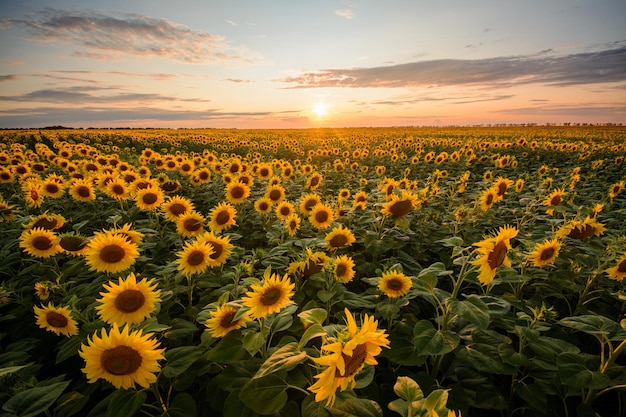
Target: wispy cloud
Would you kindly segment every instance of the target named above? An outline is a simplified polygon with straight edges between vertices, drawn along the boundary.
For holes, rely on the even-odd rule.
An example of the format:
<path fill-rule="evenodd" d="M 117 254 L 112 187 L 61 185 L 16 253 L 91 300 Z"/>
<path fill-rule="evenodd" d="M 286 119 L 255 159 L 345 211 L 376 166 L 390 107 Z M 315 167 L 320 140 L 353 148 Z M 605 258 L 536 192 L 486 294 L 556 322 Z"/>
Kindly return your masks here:
<path fill-rule="evenodd" d="M 61 103 L 71 105 L 73 108 L 85 105 L 92 105 L 95 103 L 105 103 L 108 105 L 118 105 L 124 103 L 136 103 L 187 102 L 200 103 L 209 102 L 210 100 L 198 98 L 182 98 L 151 93 L 121 93 L 98 95 L 97 93 L 102 91 L 107 92 L 115 89 L 108 87 L 97 87 L 91 86 L 87 87 L 77 86 L 72 87 L 36 90 L 19 95 L 7 96 L 0 96 L 0 101 L 13 102 Z"/>
<path fill-rule="evenodd" d="M 18 26 L 26 29 L 32 40 L 51 43 L 67 43 L 79 49 L 74 50 L 75 55 L 95 59 L 104 58 L 108 59 L 123 55 L 164 58 L 189 63 L 226 62 L 232 61 L 249 62 L 255 59 L 255 54 L 246 48 L 233 46 L 222 36 L 192 29 L 186 26 L 167 20 L 136 14 L 129 14 L 116 17 L 92 11 L 70 11 L 46 10 L 32 15 L 25 19 L 3 19 L 3 28 Z"/>
<path fill-rule="evenodd" d="M 352 19 L 354 16 L 354 14 L 352 10 L 350 9 L 338 9 L 340 10 L 335 10 L 335 14 L 341 17 L 348 19 Z"/>
<path fill-rule="evenodd" d="M 586 117 L 600 117 L 604 116 L 608 119 L 617 118 L 626 116 L 626 106 L 622 104 L 605 104 L 581 103 L 574 105 L 558 105 L 523 107 L 501 109 L 493 111 L 494 113 L 505 114 L 537 116 L 563 116 L 575 118 Z"/>
<path fill-rule="evenodd" d="M 525 56 L 499 57 L 483 59 L 445 59 L 421 61 L 396 65 L 364 68 L 325 69 L 305 72 L 297 76 L 277 80 L 292 85 L 286 88 L 315 88 L 326 87 L 367 88 L 384 87 L 391 88 L 408 87 L 459 86 L 463 85 L 474 86 L 508 86 L 518 84 L 538 83 L 562 86 L 626 81 L 626 46 L 616 49 L 556 56 L 545 53 Z"/>
<path fill-rule="evenodd" d="M 257 118 L 261 120 L 268 117 L 281 117 L 299 112 L 294 110 L 277 112 L 230 112 L 217 109 L 195 110 L 197 111 L 183 110 L 163 109 L 147 107 L 119 108 L 114 109 L 106 107 L 91 106 L 74 109 L 70 112 L 65 109 L 52 107 L 23 108 L 4 110 L 0 110 L 0 127 L 39 127 L 48 125 L 87 126 L 91 124 L 100 124 L 104 123 L 108 126 L 114 126 L 140 123 L 144 126 L 149 126 L 154 122 L 179 124 L 179 122 L 194 121 L 205 121 L 225 119 L 253 119 Z"/>

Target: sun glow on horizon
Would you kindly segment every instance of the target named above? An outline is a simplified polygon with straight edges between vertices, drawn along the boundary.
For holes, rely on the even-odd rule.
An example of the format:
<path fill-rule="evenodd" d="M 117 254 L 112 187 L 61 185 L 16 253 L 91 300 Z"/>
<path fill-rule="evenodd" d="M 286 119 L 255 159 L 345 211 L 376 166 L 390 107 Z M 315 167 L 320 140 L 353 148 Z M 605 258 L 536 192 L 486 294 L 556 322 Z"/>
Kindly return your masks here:
<path fill-rule="evenodd" d="M 321 102 L 316 104 L 313 107 L 313 111 L 317 117 L 322 118 L 328 115 L 328 108 L 329 108 L 327 104 Z"/>

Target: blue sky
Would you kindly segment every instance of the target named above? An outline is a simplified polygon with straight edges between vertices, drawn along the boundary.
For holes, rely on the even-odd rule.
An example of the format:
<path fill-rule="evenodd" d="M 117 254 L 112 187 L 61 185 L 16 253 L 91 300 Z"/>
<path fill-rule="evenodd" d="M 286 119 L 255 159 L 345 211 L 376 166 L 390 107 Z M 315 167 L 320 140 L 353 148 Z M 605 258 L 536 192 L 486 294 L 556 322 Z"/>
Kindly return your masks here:
<path fill-rule="evenodd" d="M 498 123 L 626 122 L 626 1 L 399 1 L 174 1 L 0 1 L 0 127 L 33 127 L 59 124 L 77 127 L 274 127 L 437 125 Z"/>

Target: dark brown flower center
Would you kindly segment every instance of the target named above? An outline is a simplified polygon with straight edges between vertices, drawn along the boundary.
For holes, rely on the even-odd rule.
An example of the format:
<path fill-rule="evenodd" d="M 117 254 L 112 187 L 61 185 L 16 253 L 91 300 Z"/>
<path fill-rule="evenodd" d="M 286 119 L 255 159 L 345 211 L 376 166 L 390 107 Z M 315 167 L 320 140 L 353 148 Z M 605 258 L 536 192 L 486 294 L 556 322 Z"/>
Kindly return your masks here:
<path fill-rule="evenodd" d="M 260 211 L 263 212 L 268 210 L 269 208 L 269 204 L 267 202 L 263 201 L 261 201 L 258 206 Z"/>
<path fill-rule="evenodd" d="M 230 215 L 228 211 L 224 210 L 218 213 L 215 219 L 215 220 L 218 225 L 224 225 L 228 223 L 230 219 Z"/>
<path fill-rule="evenodd" d="M 117 263 L 121 261 L 125 257 L 126 253 L 123 248 L 115 244 L 111 244 L 113 245 L 108 245 L 102 248 L 100 252 L 100 258 L 103 262 L 108 263 Z"/>
<path fill-rule="evenodd" d="M 205 261 L 205 256 L 204 252 L 196 250 L 190 253 L 187 258 L 187 263 L 192 266 L 196 266 L 201 264 Z"/>
<path fill-rule="evenodd" d="M 35 228 L 43 228 L 47 230 L 53 230 L 57 225 L 57 220 L 53 218 L 49 218 L 45 217 L 36 221 L 32 226 L 33 230 Z"/>
<path fill-rule="evenodd" d="M 58 185 L 54 183 L 48 183 L 45 185 L 45 189 L 48 193 L 52 194 L 56 194 L 60 189 Z"/>
<path fill-rule="evenodd" d="M 236 199 L 239 199 L 243 197 L 245 193 L 245 191 L 243 187 L 239 186 L 235 186 L 231 191 L 231 196 Z"/>
<path fill-rule="evenodd" d="M 220 327 L 224 328 L 228 328 L 236 326 L 238 324 L 239 320 L 232 321 L 235 316 L 237 312 L 235 311 L 227 311 L 229 312 L 225 313 L 220 321 Z"/>
<path fill-rule="evenodd" d="M 291 220 L 289 224 L 289 229 L 293 230 L 297 229 L 298 226 L 297 221 L 293 220 Z"/>
<path fill-rule="evenodd" d="M 150 192 L 148 192 L 142 196 L 142 200 L 144 204 L 149 205 L 151 205 L 155 203 L 158 199 L 158 198 L 157 194 Z"/>
<path fill-rule="evenodd" d="M 209 242 L 213 249 L 213 253 L 209 257 L 214 260 L 219 258 L 222 253 L 223 253 L 224 249 L 222 245 L 216 242 Z"/>
<path fill-rule="evenodd" d="M 562 199 L 560 195 L 555 195 L 550 201 L 550 205 L 556 206 L 560 204 L 562 200 Z"/>
<path fill-rule="evenodd" d="M 48 311 L 46 315 L 46 322 L 51 326 L 57 328 L 65 328 L 68 324 L 68 319 L 64 315 L 57 312 L 52 311 Z"/>
<path fill-rule="evenodd" d="M 412 202 L 409 200 L 401 200 L 394 203 L 394 204 L 390 206 L 389 210 L 393 216 L 400 217 L 405 215 L 408 214 L 412 207 Z"/>
<path fill-rule="evenodd" d="M 199 171 L 198 177 L 202 180 L 207 180 L 209 177 L 209 172 L 205 171 L 201 171 L 200 173 Z"/>
<path fill-rule="evenodd" d="M 202 226 L 202 222 L 198 221 L 199 220 L 194 218 L 190 218 L 184 220 L 183 225 L 184 229 L 190 232 L 194 232 L 200 230 Z"/>
<path fill-rule="evenodd" d="M 507 189 L 508 188 L 506 183 L 500 183 L 498 186 L 498 196 L 502 196 L 506 193 Z"/>
<path fill-rule="evenodd" d="M 311 178 L 310 185 L 312 187 L 314 187 L 318 185 L 320 181 L 320 178 L 316 176 Z"/>
<path fill-rule="evenodd" d="M 489 206 L 493 203 L 494 196 L 491 193 L 487 195 L 485 202 L 486 205 Z"/>
<path fill-rule="evenodd" d="M 32 241 L 32 245 L 35 249 L 43 251 L 46 250 L 50 249 L 52 246 L 52 242 L 48 237 L 44 236 L 36 236 Z"/>
<path fill-rule="evenodd" d="M 335 372 L 335 377 L 351 377 L 355 375 L 360 369 L 364 362 L 367 356 L 367 346 L 364 342 L 364 344 L 360 344 L 355 347 L 352 353 L 352 356 L 349 356 L 342 352 L 342 357 L 344 361 L 345 365 L 345 372 L 342 376 L 338 369 Z"/>
<path fill-rule="evenodd" d="M 555 253 L 555 249 L 551 247 L 547 248 L 546 248 L 541 252 L 540 257 L 541 260 L 544 261 L 551 259 L 554 255 Z"/>
<path fill-rule="evenodd" d="M 169 212 L 175 216 L 180 216 L 180 215 L 185 213 L 186 212 L 186 208 L 187 207 L 182 204 L 178 203 L 173 203 L 169 208 Z"/>
<path fill-rule="evenodd" d="M 111 189 L 112 193 L 118 195 L 123 195 L 124 193 L 124 188 L 122 185 L 118 184 L 114 184 Z"/>
<path fill-rule="evenodd" d="M 330 239 L 329 243 L 331 247 L 339 247 L 347 244 L 348 240 L 348 239 L 345 235 L 341 234 L 337 234 Z"/>
<path fill-rule="evenodd" d="M 259 176 L 263 178 L 269 176 L 269 170 L 266 168 L 261 168 L 261 170 L 259 172 Z"/>
<path fill-rule="evenodd" d="M 622 260 L 618 265 L 617 271 L 620 273 L 626 273 L 626 259 L 624 260 Z"/>
<path fill-rule="evenodd" d="M 287 206 L 282 206 L 280 209 L 280 214 L 283 216 L 287 216 L 291 214 L 291 209 Z"/>
<path fill-rule="evenodd" d="M 87 242 L 82 238 L 78 236 L 67 236 L 61 238 L 59 242 L 60 246 L 65 250 L 73 252 L 81 250 L 85 246 Z"/>
<path fill-rule="evenodd" d="M 282 291 L 280 287 L 275 286 L 269 288 L 264 291 L 260 298 L 261 303 L 265 306 L 272 306 L 278 302 L 282 295 Z"/>
<path fill-rule="evenodd" d="M 335 272 L 336 276 L 341 277 L 343 277 L 347 272 L 347 268 L 346 266 L 342 264 L 338 264 L 336 267 Z"/>
<path fill-rule="evenodd" d="M 114 375 L 129 375 L 134 373 L 140 368 L 142 361 L 141 355 L 134 349 L 128 346 L 121 345 L 105 350 L 101 355 L 100 360 L 102 368 L 107 372 Z"/>
<path fill-rule="evenodd" d="M 576 228 L 578 227 L 573 228 L 569 234 L 568 233 L 568 237 L 579 240 L 585 239 L 589 237 L 594 234 L 595 230 L 595 228 L 591 225 L 587 224 L 582 229 Z"/>
<path fill-rule="evenodd" d="M 317 200 L 315 199 L 310 199 L 305 202 L 304 207 L 307 212 L 312 210 L 313 207 L 317 204 Z"/>
<path fill-rule="evenodd" d="M 309 259 L 307 264 L 303 271 L 303 275 L 304 277 L 308 277 L 313 275 L 322 271 L 323 267 L 323 263 L 316 263 L 313 259 Z"/>
<path fill-rule="evenodd" d="M 315 220 L 319 223 L 324 223 L 328 221 L 329 219 L 329 214 L 325 210 L 321 210 L 315 213 Z"/>
<path fill-rule="evenodd" d="M 401 280 L 397 278 L 392 278 L 388 280 L 387 279 L 386 285 L 389 290 L 396 291 L 400 290 L 403 288 L 403 284 Z"/>
<path fill-rule="evenodd" d="M 127 289 L 122 292 L 116 297 L 114 302 L 116 309 L 125 313 L 131 313 L 136 311 L 144 305 L 145 301 L 145 296 L 141 291 L 133 289 Z"/>
<path fill-rule="evenodd" d="M 492 270 L 494 270 L 501 265 L 504 261 L 506 257 L 508 249 L 506 245 L 503 241 L 499 241 L 495 246 L 493 250 L 489 253 L 488 258 L 488 264 Z"/>
<path fill-rule="evenodd" d="M 76 193 L 81 197 L 86 198 L 90 196 L 91 195 L 90 190 L 87 186 L 81 186 L 76 189 Z"/>
<path fill-rule="evenodd" d="M 277 201 L 281 199 L 282 197 L 282 193 L 280 190 L 274 189 L 270 191 L 269 196 L 270 200 L 275 201 Z"/>

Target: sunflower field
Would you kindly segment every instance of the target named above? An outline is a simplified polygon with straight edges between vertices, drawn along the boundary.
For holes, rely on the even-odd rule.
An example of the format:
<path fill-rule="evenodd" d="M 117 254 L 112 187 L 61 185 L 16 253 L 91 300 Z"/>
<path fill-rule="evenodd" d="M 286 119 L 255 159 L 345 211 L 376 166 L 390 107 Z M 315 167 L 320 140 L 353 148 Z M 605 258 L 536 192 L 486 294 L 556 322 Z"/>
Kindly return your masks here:
<path fill-rule="evenodd" d="M 253 416 L 313 417 L 622 416 L 626 414 L 626 129 L 618 126 L 534 127 L 314 129 L 302 130 L 4 130 L 0 134 L 0 417 Z"/>

